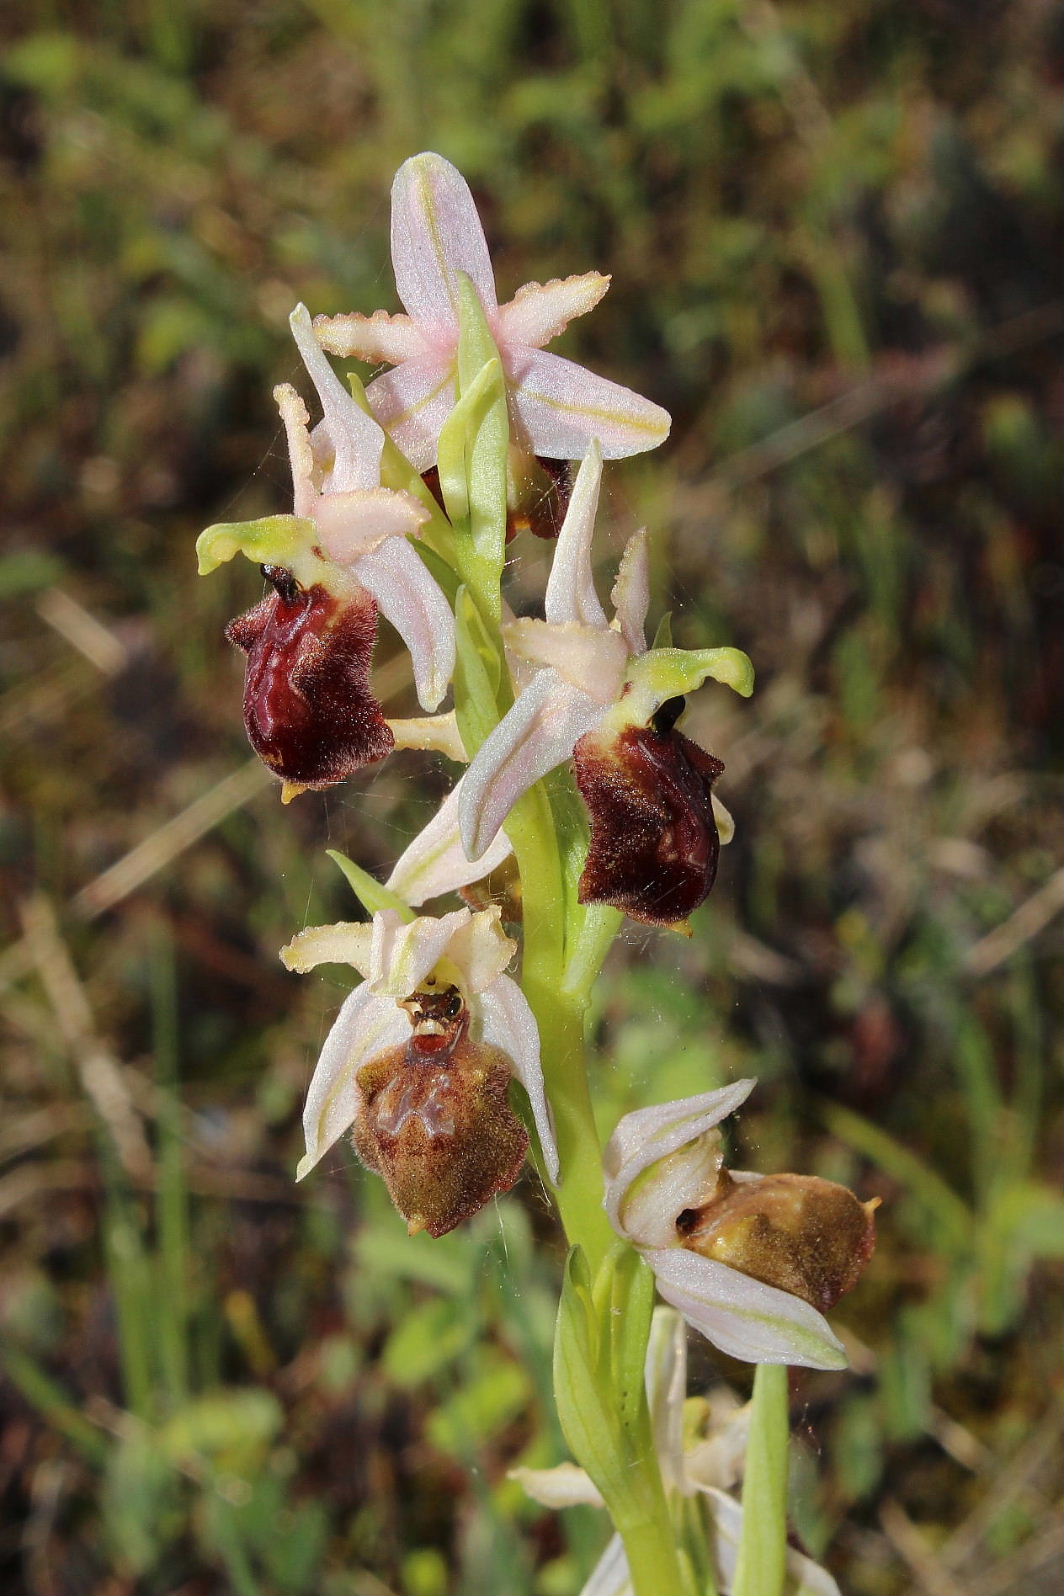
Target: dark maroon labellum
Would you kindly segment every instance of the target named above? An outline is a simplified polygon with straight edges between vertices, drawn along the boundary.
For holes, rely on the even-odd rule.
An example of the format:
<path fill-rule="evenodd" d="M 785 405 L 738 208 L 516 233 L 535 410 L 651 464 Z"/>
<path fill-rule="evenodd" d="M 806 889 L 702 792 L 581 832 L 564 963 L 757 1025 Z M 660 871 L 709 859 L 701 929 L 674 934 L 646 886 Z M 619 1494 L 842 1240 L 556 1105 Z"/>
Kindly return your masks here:
<path fill-rule="evenodd" d="M 323 788 L 340 781 L 390 752 L 395 741 L 369 686 L 369 670 L 376 633 L 376 603 L 364 589 L 341 601 L 320 585 L 304 590 L 286 568 L 267 566 L 262 571 L 276 591 L 226 627 L 226 638 L 247 654 L 243 709 L 248 738 L 259 757 L 282 779 L 298 787 Z"/>
<path fill-rule="evenodd" d="M 611 737 L 594 731 L 583 736 L 573 749 L 576 780 L 590 816 L 591 845 L 580 883 L 580 902 L 608 904 L 647 924 L 668 925 L 683 921 L 705 900 L 715 880 L 720 843 L 711 800 L 712 785 L 725 766 L 672 727 L 684 705 L 681 698 L 663 706 L 651 727 L 632 726 Z"/>

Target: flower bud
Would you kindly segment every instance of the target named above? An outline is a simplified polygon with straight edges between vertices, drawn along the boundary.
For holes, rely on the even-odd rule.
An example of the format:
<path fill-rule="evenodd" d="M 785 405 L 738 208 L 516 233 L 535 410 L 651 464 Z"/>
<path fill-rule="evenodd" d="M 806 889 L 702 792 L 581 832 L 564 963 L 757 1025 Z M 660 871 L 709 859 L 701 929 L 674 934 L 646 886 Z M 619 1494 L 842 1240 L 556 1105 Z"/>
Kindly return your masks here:
<path fill-rule="evenodd" d="M 430 978 L 404 1004 L 414 1027 L 407 1044 L 387 1050 L 358 1070 L 356 1081 L 363 1101 L 353 1129 L 354 1147 L 365 1165 L 381 1175 L 411 1234 L 424 1230 L 438 1238 L 480 1210 L 495 1195 L 509 1190 L 518 1178 L 528 1146 L 527 1134 L 507 1100 L 513 1065 L 502 1050 L 470 1040 L 469 1013 L 459 988 Z"/>
<path fill-rule="evenodd" d="M 319 584 L 304 589 L 286 568 L 265 565 L 262 570 L 276 591 L 228 625 L 225 637 L 247 654 L 243 708 L 246 730 L 254 750 L 269 768 L 294 788 L 323 788 L 343 780 L 367 764 L 383 758 L 393 747 L 393 737 L 369 686 L 370 663 L 376 632 L 376 603 L 362 587 L 338 597 Z"/>
<path fill-rule="evenodd" d="M 712 803 L 712 785 L 725 766 L 673 728 L 685 704 L 682 698 L 663 705 L 650 726 L 632 725 L 618 732 L 594 731 L 583 735 L 573 748 L 576 780 L 590 817 L 591 845 L 578 890 L 581 903 L 606 903 L 647 924 L 669 925 L 684 921 L 704 901 L 715 880 L 720 844 Z"/>
<path fill-rule="evenodd" d="M 703 1208 L 684 1210 L 675 1222 L 685 1248 L 803 1299 L 821 1312 L 826 1312 L 856 1283 L 875 1246 L 874 1214 L 880 1199 L 862 1203 L 848 1188 L 819 1178 L 789 1174 L 735 1179 L 722 1169 L 714 1197 Z"/>

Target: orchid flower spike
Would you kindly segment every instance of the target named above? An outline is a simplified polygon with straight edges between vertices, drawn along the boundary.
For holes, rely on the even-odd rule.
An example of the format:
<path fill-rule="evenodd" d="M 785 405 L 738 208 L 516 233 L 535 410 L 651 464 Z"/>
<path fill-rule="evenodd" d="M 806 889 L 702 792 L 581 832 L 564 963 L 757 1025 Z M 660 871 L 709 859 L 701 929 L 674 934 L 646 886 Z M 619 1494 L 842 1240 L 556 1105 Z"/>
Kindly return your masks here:
<path fill-rule="evenodd" d="M 395 909 L 379 911 L 370 923 L 341 923 L 306 929 L 281 951 L 288 969 L 304 972 L 321 963 L 350 963 L 365 979 L 346 999 L 322 1050 L 308 1092 L 304 1118 L 307 1151 L 296 1172 L 301 1180 L 346 1129 L 353 1128 L 355 1149 L 368 1168 L 380 1173 L 412 1232 L 446 1233 L 516 1182 L 529 1143 L 524 1128 L 507 1101 L 510 1081 L 517 1079 L 527 1092 L 548 1175 L 558 1180 L 558 1157 L 545 1093 L 535 1019 L 518 985 L 503 973 L 517 948 L 501 928 L 498 908 L 475 914 L 466 907 L 439 918 L 421 917 L 408 921 Z"/>
<path fill-rule="evenodd" d="M 545 284 L 529 283 L 500 308 L 485 237 L 468 185 L 456 168 L 438 154 L 427 152 L 408 159 L 399 169 L 392 188 L 391 248 L 397 290 L 407 314 L 342 315 L 316 318 L 315 329 L 324 348 L 337 355 L 395 367 L 370 383 L 366 394 L 378 419 L 419 473 L 435 463 L 441 427 L 454 407 L 460 273 L 469 276 L 481 301 L 503 365 L 516 441 L 533 455 L 562 460 L 582 458 L 596 436 L 608 458 L 621 458 L 655 447 L 667 437 L 671 421 L 666 411 L 628 390 L 542 349 L 575 317 L 592 310 L 608 289 L 610 278 L 594 271 Z"/>
<path fill-rule="evenodd" d="M 384 433 L 343 387 L 314 337 L 307 308 L 299 305 L 290 318 L 294 338 L 322 405 L 322 418 L 312 430 L 304 402 L 290 385 L 279 385 L 274 394 L 286 432 L 293 482 L 293 514 L 207 528 L 197 543 L 201 574 L 242 553 L 261 566 L 275 592 L 227 627 L 227 637 L 248 655 L 244 701 L 245 721 L 252 746 L 292 791 L 330 785 L 389 752 L 394 740 L 368 682 L 378 610 L 391 620 L 410 652 L 418 697 L 424 708 L 436 709 L 446 692 L 455 663 L 455 625 L 447 600 L 410 541 L 429 514 L 414 497 L 379 485 Z"/>
<path fill-rule="evenodd" d="M 642 921 L 663 926 L 683 921 L 705 899 L 715 879 L 720 840 L 711 786 L 724 765 L 674 729 L 686 695 L 711 677 L 747 696 L 752 689 L 752 668 L 746 655 L 732 648 L 686 651 L 670 647 L 647 650 L 644 631 L 649 595 L 646 535 L 640 531 L 628 542 L 613 590 L 614 619 L 608 621 L 594 588 L 591 548 L 603 458 L 593 443 L 579 470 L 557 545 L 545 599 L 545 619 L 516 619 L 503 627 L 506 646 L 518 667 L 532 665 L 536 670 L 508 713 L 483 743 L 464 778 L 460 809 L 462 841 L 469 859 L 477 860 L 492 843 L 515 801 L 537 780 L 571 757 L 591 823 L 591 846 L 580 884 L 580 902 L 609 904 Z"/>
<path fill-rule="evenodd" d="M 822 1314 L 855 1284 L 874 1247 L 874 1211 L 878 1200 L 863 1204 L 843 1186 L 812 1177 L 762 1175 L 724 1169 L 719 1122 L 743 1103 L 756 1082 L 748 1078 L 713 1092 L 633 1112 L 622 1118 L 604 1152 L 607 1214 L 615 1230 L 641 1252 L 655 1274 L 659 1292 L 691 1325 L 727 1354 L 745 1361 L 837 1369 L 846 1367 L 846 1353 Z"/>
<path fill-rule="evenodd" d="M 707 1511 L 715 1586 L 724 1596 L 730 1596 L 735 1581 L 744 1508 L 730 1492 L 743 1472 L 751 1409 L 723 1398 L 708 1401 L 686 1398 L 687 1378 L 686 1330 L 682 1318 L 669 1308 L 657 1307 L 654 1312 L 646 1358 L 645 1379 L 654 1440 L 666 1494 L 682 1535 L 685 1501 L 701 1497 Z M 552 1469 L 517 1468 L 510 1473 L 534 1500 L 554 1509 L 581 1504 L 604 1506 L 602 1497 L 584 1470 L 567 1462 Z M 635 1596 L 620 1535 L 613 1536 L 580 1596 Z M 783 1596 L 840 1596 L 835 1581 L 824 1569 L 793 1549 L 788 1549 Z"/>

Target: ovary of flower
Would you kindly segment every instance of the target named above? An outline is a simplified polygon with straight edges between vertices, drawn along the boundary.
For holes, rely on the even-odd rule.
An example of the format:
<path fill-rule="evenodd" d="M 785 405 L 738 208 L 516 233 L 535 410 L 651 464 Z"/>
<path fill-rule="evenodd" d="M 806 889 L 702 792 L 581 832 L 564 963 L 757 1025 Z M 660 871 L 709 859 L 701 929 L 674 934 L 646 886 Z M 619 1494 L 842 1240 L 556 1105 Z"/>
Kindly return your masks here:
<path fill-rule="evenodd" d="M 408 159 L 397 172 L 392 191 L 391 245 L 396 287 L 407 314 L 343 315 L 317 318 L 314 326 L 324 348 L 337 355 L 390 364 L 394 369 L 376 378 L 366 390 L 375 415 L 419 472 L 435 463 L 440 431 L 455 403 L 455 375 L 459 330 L 458 303 L 460 272 L 469 276 L 480 298 L 502 360 L 517 442 L 536 455 L 563 460 L 582 458 L 596 436 L 608 458 L 620 458 L 655 447 L 667 437 L 671 421 L 666 411 L 626 389 L 542 349 L 575 317 L 591 311 L 609 287 L 610 278 L 596 272 L 521 288 L 511 302 L 499 307 L 485 236 L 467 183 L 454 166 L 431 151 Z"/>
<path fill-rule="evenodd" d="M 673 1309 L 655 1308 L 646 1359 L 645 1378 L 655 1446 L 664 1487 L 674 1508 L 683 1497 L 702 1496 L 708 1511 L 717 1588 L 726 1596 L 733 1590 L 743 1519 L 743 1507 L 729 1492 L 741 1477 L 749 1429 L 750 1407 L 730 1407 L 718 1415 L 710 1404 L 710 1432 L 692 1443 L 685 1436 L 685 1403 L 687 1383 L 686 1330 L 682 1319 Z M 534 1500 L 554 1509 L 575 1505 L 604 1506 L 602 1497 L 585 1471 L 570 1462 L 549 1470 L 517 1468 L 511 1474 Z M 633 1588 L 621 1537 L 613 1536 L 580 1596 L 633 1596 Z M 828 1572 L 794 1550 L 788 1550 L 783 1596 L 839 1596 L 837 1585 Z"/>
<path fill-rule="evenodd" d="M 469 1006 L 475 1040 L 504 1051 L 529 1098 L 549 1176 L 558 1180 L 558 1159 L 540 1062 L 538 1030 L 531 1011 L 517 983 L 503 973 L 516 951 L 516 944 L 503 933 L 497 908 L 473 914 L 467 907 L 438 918 L 425 916 L 408 921 L 396 910 L 379 911 L 370 923 L 342 923 L 306 929 L 281 951 L 286 968 L 303 973 L 321 963 L 347 963 L 365 978 L 345 1000 L 323 1047 L 308 1090 L 304 1119 L 307 1152 L 296 1170 L 301 1180 L 359 1116 L 362 1100 L 355 1076 L 361 1067 L 376 1056 L 405 1042 L 411 1033 L 410 1017 L 400 1005 L 432 974 L 457 986 Z"/>
<path fill-rule="evenodd" d="M 723 1162 L 718 1123 L 743 1103 L 756 1083 L 749 1078 L 712 1092 L 624 1115 L 605 1150 L 606 1209 L 613 1228 L 639 1250 L 655 1274 L 659 1293 L 697 1330 L 726 1353 L 744 1361 L 835 1369 L 846 1367 L 846 1353 L 822 1314 L 801 1298 L 683 1247 L 677 1217 L 710 1201 Z M 735 1172 L 737 1180 L 759 1178 Z"/>
<path fill-rule="evenodd" d="M 751 691 L 752 673 L 747 657 L 733 648 L 687 651 L 672 648 L 647 651 L 644 630 L 649 600 L 648 558 L 645 532 L 637 532 L 626 547 L 612 592 L 614 619 L 609 622 L 596 593 L 592 572 L 591 549 L 600 488 L 602 452 L 594 441 L 579 469 L 556 548 L 545 596 L 544 620 L 519 619 L 504 626 L 504 638 L 511 657 L 538 667 L 513 706 L 477 752 L 464 779 L 460 811 L 462 841 L 469 859 L 477 860 L 493 840 L 516 800 L 536 781 L 570 757 L 577 742 L 588 732 L 610 725 L 647 724 L 663 702 L 694 689 L 712 675 L 745 695 Z"/>

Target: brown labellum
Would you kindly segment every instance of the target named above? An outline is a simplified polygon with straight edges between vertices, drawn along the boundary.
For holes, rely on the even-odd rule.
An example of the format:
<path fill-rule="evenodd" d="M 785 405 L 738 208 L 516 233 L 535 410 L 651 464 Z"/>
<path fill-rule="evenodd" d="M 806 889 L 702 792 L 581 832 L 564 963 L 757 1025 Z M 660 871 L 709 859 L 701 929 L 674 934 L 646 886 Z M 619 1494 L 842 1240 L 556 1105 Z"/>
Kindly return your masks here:
<path fill-rule="evenodd" d="M 247 654 L 243 708 L 247 734 L 256 753 L 273 772 L 295 787 L 322 788 L 343 780 L 367 764 L 383 758 L 393 747 L 393 736 L 369 687 L 369 670 L 376 633 L 376 603 L 364 589 L 340 600 L 319 584 L 304 590 L 283 567 L 262 567 L 276 591 L 228 625 L 225 637 Z"/>
<path fill-rule="evenodd" d="M 426 985 L 405 1002 L 414 1029 L 407 1044 L 387 1051 L 359 1069 L 356 1079 L 363 1100 L 353 1131 L 355 1149 L 364 1163 L 383 1177 L 394 1204 L 407 1221 L 411 1234 L 424 1230 L 438 1238 L 478 1212 L 494 1195 L 508 1191 L 518 1178 L 528 1146 L 527 1134 L 507 1100 L 512 1073 L 509 1058 L 499 1049 L 474 1042 L 469 1038 L 469 1013 L 457 987 Z"/>
<path fill-rule="evenodd" d="M 785 1174 L 738 1181 L 722 1170 L 715 1198 L 702 1209 L 684 1211 L 676 1222 L 684 1247 L 801 1298 L 826 1313 L 857 1281 L 875 1248 L 874 1214 L 880 1199 L 862 1203 L 847 1187 L 815 1177 Z"/>
<path fill-rule="evenodd" d="M 618 734 L 586 733 L 576 744 L 573 755 L 576 780 L 590 817 L 591 844 L 579 888 L 580 902 L 608 904 L 641 921 L 659 926 L 683 921 L 705 900 L 715 880 L 720 844 L 711 798 L 712 785 L 725 766 L 674 729 L 671 700 L 650 727 L 632 726 Z"/>

